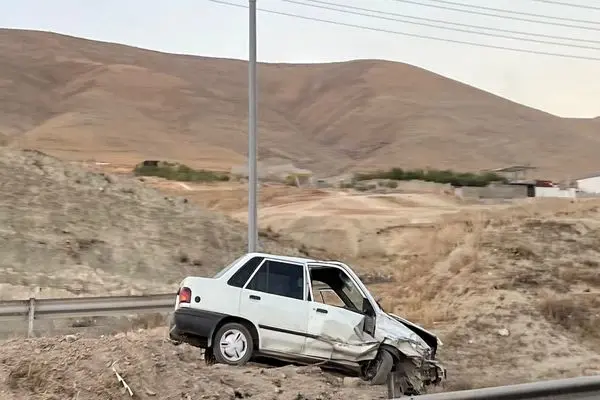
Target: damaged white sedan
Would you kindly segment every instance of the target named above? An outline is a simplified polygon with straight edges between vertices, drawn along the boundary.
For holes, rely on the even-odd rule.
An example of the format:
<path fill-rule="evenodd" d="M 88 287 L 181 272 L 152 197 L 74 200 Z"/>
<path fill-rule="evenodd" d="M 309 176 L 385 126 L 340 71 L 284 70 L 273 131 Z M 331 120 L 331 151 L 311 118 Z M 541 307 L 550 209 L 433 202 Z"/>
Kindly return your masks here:
<path fill-rule="evenodd" d="M 402 318 L 385 312 L 351 268 L 340 262 L 316 260 L 259 253 L 249 253 L 239 258 L 212 278 L 187 277 L 181 282 L 170 327 L 170 339 L 177 343 L 185 342 L 206 350 L 205 359 L 232 365 L 243 365 L 253 357 L 260 356 L 303 364 L 317 364 L 358 376 L 374 385 L 384 384 L 392 375 L 405 394 L 422 394 L 427 385 L 440 383 L 446 376 L 446 371 L 435 359 L 437 348 L 441 343 L 437 336 Z"/>

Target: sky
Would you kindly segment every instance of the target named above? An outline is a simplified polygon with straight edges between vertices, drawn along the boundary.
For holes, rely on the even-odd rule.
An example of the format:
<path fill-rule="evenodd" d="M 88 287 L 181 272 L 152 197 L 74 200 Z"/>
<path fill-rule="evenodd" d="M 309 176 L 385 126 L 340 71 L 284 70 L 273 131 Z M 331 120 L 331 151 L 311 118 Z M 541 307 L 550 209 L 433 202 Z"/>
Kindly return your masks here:
<path fill-rule="evenodd" d="M 595 7 L 591 9 L 547 3 L 539 0 L 317 0 L 373 10 L 379 13 L 341 8 L 364 15 L 358 15 L 312 7 L 307 4 L 332 7 L 307 0 L 293 0 L 296 4 L 281 0 L 257 0 L 258 8 L 389 31 L 382 32 L 315 21 L 257 11 L 258 60 L 268 62 L 316 63 L 360 59 L 383 59 L 411 64 L 463 82 L 523 104 L 563 117 L 600 117 L 600 0 L 562 0 L 563 3 Z M 248 58 L 248 19 L 247 0 L 221 0 L 241 7 L 219 4 L 209 0 L 111 0 L 93 1 L 71 0 L 0 0 L 0 27 L 51 31 L 92 39 L 119 43 L 167 52 L 240 59 Z M 495 49 L 449 42 L 449 40 L 466 41 L 480 44 L 587 57 L 593 60 L 577 59 Z M 470 28 L 455 24 L 468 24 L 498 29 L 572 38 L 568 40 Z M 516 12 L 580 20 L 572 21 L 543 19 L 546 23 L 535 23 L 516 19 L 542 20 L 538 17 L 513 14 Z M 488 33 L 489 36 L 406 23 L 402 20 Z M 569 46 L 528 42 L 522 39 L 564 43 Z M 501 9 L 510 13 L 470 8 L 463 5 Z M 447 23 L 409 19 L 404 16 L 441 20 Z M 504 15 L 508 18 L 479 15 L 473 12 Z M 458 12 L 438 7 L 456 8 L 472 12 Z M 415 37 L 410 35 L 435 37 L 439 40 Z M 571 25 L 576 27 L 556 26 L 548 23 Z M 514 38 L 502 38 L 497 35 L 506 35 Z M 573 46 L 592 47 L 587 49 Z"/>

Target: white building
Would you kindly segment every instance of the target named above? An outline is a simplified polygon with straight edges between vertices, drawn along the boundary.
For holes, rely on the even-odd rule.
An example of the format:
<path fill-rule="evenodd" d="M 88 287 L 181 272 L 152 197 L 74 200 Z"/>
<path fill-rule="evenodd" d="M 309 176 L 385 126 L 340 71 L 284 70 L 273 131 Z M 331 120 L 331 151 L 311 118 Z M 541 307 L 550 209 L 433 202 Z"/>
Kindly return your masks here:
<path fill-rule="evenodd" d="M 600 194 L 600 172 L 595 174 L 576 179 L 577 187 L 579 190 L 588 193 L 593 193 Z"/>

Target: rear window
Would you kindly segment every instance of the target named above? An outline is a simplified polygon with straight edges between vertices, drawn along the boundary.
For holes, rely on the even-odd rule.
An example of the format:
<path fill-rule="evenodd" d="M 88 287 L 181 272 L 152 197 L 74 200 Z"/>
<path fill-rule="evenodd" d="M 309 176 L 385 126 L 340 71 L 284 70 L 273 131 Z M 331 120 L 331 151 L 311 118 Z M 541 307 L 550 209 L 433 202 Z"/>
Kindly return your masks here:
<path fill-rule="evenodd" d="M 243 255 L 234 260 L 234 261 L 227 266 L 220 270 L 217 274 L 213 276 L 213 279 L 217 279 L 224 275 L 224 274 L 242 259 L 245 255 Z"/>
<path fill-rule="evenodd" d="M 260 265 L 264 258 L 258 256 L 252 258 L 244 265 L 238 269 L 228 281 L 227 283 L 231 286 L 242 288 L 246 283 L 259 265 Z"/>

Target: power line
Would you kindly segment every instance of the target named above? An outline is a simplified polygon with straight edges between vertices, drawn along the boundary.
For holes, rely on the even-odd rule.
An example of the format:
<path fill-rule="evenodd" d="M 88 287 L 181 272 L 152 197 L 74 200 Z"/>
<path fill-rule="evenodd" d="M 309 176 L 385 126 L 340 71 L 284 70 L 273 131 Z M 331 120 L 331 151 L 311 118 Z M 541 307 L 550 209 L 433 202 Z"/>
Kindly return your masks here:
<path fill-rule="evenodd" d="M 544 21 L 514 16 L 515 15 L 503 15 L 490 13 L 479 11 L 455 8 L 436 4 L 430 4 L 412 0 L 392 0 L 394 1 L 441 9 L 471 14 L 507 19 L 541 24 L 565 27 L 577 29 L 600 31 L 600 28 L 568 24 L 558 22 Z M 548 16 L 532 14 L 540 18 L 548 18 Z M 582 22 L 596 24 L 600 22 L 588 21 L 579 21 Z M 499 10 L 503 12 L 510 12 L 506 10 Z"/>
<path fill-rule="evenodd" d="M 417 20 L 422 21 L 433 22 L 478 29 L 490 30 L 491 31 L 508 33 L 553 39 L 560 40 L 567 40 L 579 42 L 583 42 L 600 44 L 600 40 L 584 39 L 535 33 L 531 32 L 518 31 L 470 24 L 461 23 L 452 21 L 447 21 L 436 19 L 415 16 L 390 12 L 386 12 L 365 8 L 336 3 L 327 2 L 319 0 L 304 0 L 314 3 L 336 6 L 360 11 L 376 13 Z"/>
<path fill-rule="evenodd" d="M 554 42 L 545 40 L 525 38 L 514 36 L 485 32 L 481 32 L 453 27 L 443 26 L 390 17 L 374 15 L 370 15 L 363 12 L 340 9 L 329 6 L 343 7 L 364 10 L 370 12 L 391 15 L 395 15 L 392 13 L 388 13 L 380 11 L 349 6 L 337 3 L 330 3 L 318 0 L 308 0 L 319 4 L 310 4 L 302 1 L 294 0 L 281 0 L 279 1 L 295 4 L 322 9 L 336 11 L 344 13 L 398 22 L 447 30 L 451 31 L 467 33 L 499 38 L 531 42 L 541 44 L 547 44 L 551 45 L 600 51 L 600 47 Z M 444 23 L 452 24 L 450 21 Z M 572 38 L 566 40 L 577 40 Z"/>
<path fill-rule="evenodd" d="M 596 61 L 600 61 L 600 57 L 595 57 L 575 55 L 516 48 L 488 44 L 465 41 L 411 33 L 371 27 L 366 26 L 335 21 L 295 14 L 273 10 L 257 8 L 258 11 L 295 18 L 317 22 L 360 29 L 405 36 L 438 41 L 449 43 L 463 44 L 478 47 L 482 47 L 516 52 L 552 56 L 566 58 Z M 247 9 L 249 7 L 239 4 L 231 3 L 220 0 L 207 0 L 211 2 L 229 6 Z"/>
<path fill-rule="evenodd" d="M 600 7 L 592 6 L 588 5 L 574 4 L 557 1 L 549 0 L 532 0 L 535 1 L 542 2 L 544 3 L 553 4 L 572 7 L 585 9 L 596 10 L 600 11 Z"/>
<path fill-rule="evenodd" d="M 596 25 L 600 25 L 600 21 L 587 20 L 583 20 L 564 17 L 559 17 L 527 12 L 509 10 L 490 7 L 467 4 L 460 2 L 451 1 L 447 0 L 428 0 L 435 3 L 447 4 L 456 6 L 469 8 L 489 11 L 500 12 L 517 15 L 530 16 L 534 17 L 552 19 L 556 20 L 573 22 L 580 23 L 584 23 Z M 396 0 L 399 1 L 404 1 L 402 0 Z"/>

